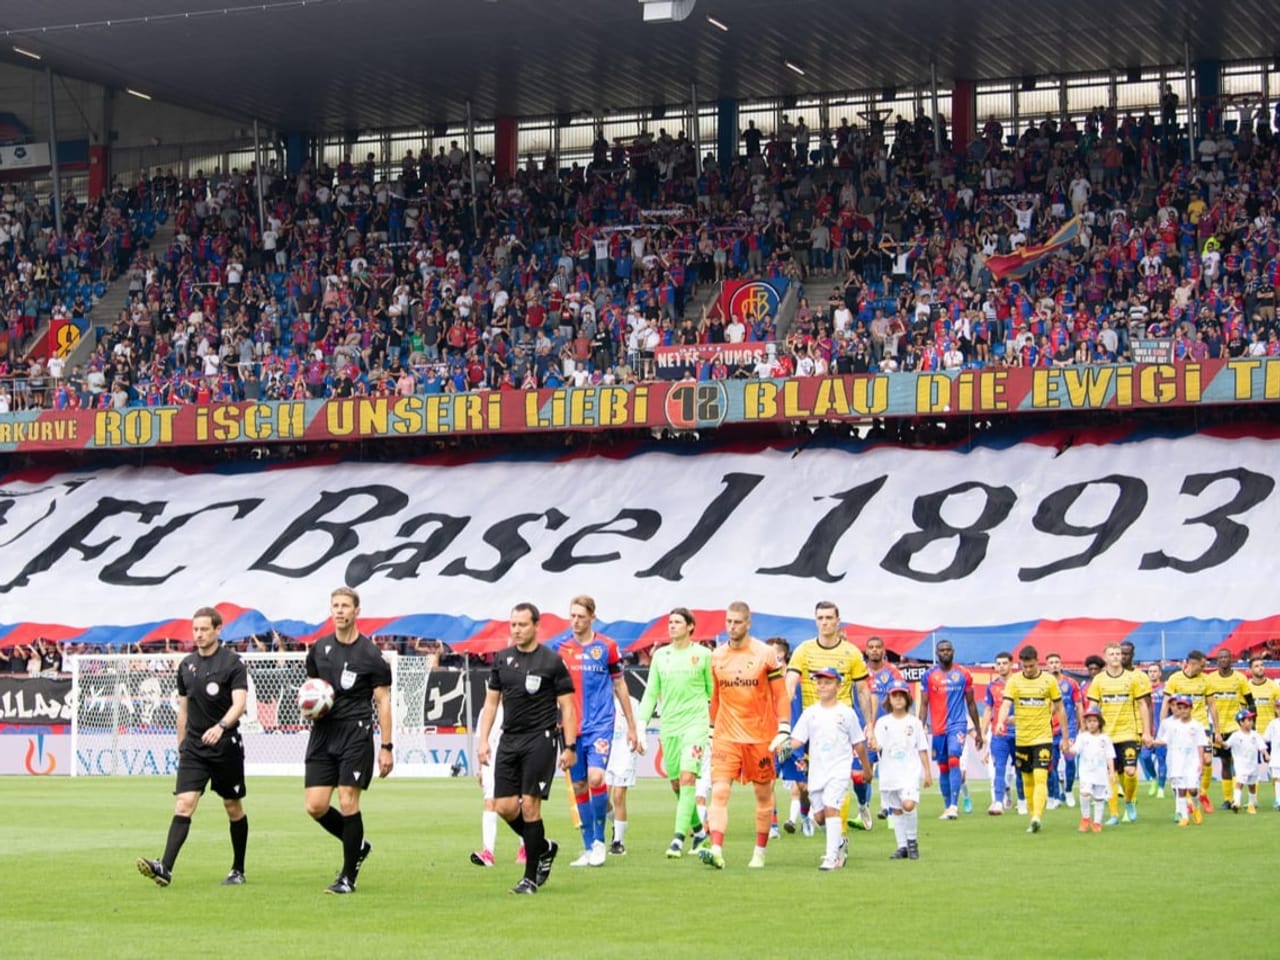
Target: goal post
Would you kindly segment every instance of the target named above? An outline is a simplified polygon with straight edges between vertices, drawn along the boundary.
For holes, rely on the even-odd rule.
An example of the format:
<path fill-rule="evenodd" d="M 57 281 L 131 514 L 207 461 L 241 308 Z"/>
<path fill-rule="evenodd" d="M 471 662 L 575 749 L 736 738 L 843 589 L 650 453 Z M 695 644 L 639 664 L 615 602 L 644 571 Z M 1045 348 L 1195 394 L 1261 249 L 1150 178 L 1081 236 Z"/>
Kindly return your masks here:
<path fill-rule="evenodd" d="M 184 654 L 85 654 L 72 657 L 71 775 L 175 775 L 178 762 L 176 731 L 178 701 L 176 674 Z M 240 654 L 248 672 L 248 699 L 239 728 L 245 744 L 247 776 L 302 776 L 309 725 L 299 714 L 295 695 L 305 676 L 305 651 Z M 384 653 L 392 668 L 393 734 L 397 755 L 412 759 L 398 765 L 393 775 L 427 777 L 452 776 L 452 764 L 429 761 L 428 737 L 436 731 L 426 723 L 425 712 L 430 672 L 428 658 Z"/>

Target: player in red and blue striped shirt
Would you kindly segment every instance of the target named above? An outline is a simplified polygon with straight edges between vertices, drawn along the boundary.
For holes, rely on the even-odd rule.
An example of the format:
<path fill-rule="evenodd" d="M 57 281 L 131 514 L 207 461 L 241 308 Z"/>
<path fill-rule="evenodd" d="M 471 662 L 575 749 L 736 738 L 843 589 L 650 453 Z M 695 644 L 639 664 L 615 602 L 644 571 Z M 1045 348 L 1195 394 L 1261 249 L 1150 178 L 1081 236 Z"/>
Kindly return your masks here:
<path fill-rule="evenodd" d="M 925 675 L 922 681 L 923 692 L 919 709 L 921 721 L 931 733 L 934 759 L 939 768 L 939 780 L 945 806 L 941 819 L 956 819 L 963 780 L 961 760 L 970 722 L 973 726 L 976 747 L 981 750 L 983 742 L 972 677 L 966 668 L 954 664 L 955 651 L 951 641 L 943 640 L 936 645 L 936 663 Z"/>

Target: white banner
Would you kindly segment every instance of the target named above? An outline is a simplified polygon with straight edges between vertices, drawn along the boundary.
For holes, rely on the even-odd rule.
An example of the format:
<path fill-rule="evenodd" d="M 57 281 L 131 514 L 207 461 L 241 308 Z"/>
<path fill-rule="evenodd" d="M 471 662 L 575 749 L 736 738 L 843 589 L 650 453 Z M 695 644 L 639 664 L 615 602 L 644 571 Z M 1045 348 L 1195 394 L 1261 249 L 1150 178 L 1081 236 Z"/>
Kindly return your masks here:
<path fill-rule="evenodd" d="M 986 625 L 1044 618 L 1259 618 L 1277 613 L 1275 532 L 1280 526 L 1275 483 L 1280 447 L 1266 440 L 1198 437 L 1110 445 L 1077 444 L 1064 450 L 1033 444 L 971 452 L 809 449 L 689 455 L 650 453 L 627 459 L 586 458 L 558 463 L 506 461 L 459 466 L 343 464 L 232 474 L 187 474 L 160 468 L 106 470 L 3 485 L 0 503 L 0 622 L 43 621 L 82 626 L 184 618 L 200 605 L 225 601 L 260 610 L 272 619 L 324 620 L 329 589 L 344 583 L 360 589 L 364 616 L 387 617 L 426 612 L 502 618 L 514 602 L 527 599 L 561 613 L 578 592 L 596 596 L 602 620 L 651 620 L 676 605 L 713 609 L 738 598 L 772 614 L 808 616 L 818 598 L 837 600 L 846 619 L 891 628 Z"/>
<path fill-rule="evenodd" d="M 46 168 L 51 166 L 50 150 L 48 143 L 32 143 L 28 144 L 5 146 L 0 146 L 0 171 L 17 169 L 40 168 Z"/>

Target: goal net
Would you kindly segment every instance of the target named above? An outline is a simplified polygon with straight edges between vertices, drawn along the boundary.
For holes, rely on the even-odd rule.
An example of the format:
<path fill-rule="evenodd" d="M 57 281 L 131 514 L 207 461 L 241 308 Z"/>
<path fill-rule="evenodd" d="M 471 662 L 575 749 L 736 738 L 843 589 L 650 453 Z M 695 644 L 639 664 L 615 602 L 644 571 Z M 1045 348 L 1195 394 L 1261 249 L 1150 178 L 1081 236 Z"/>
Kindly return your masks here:
<path fill-rule="evenodd" d="M 87 655 L 71 658 L 73 716 L 71 725 L 72 775 L 174 775 L 178 762 L 176 727 L 178 701 L 176 674 L 184 655 Z M 240 654 L 248 671 L 248 698 L 240 729 L 245 743 L 247 776 L 302 776 L 309 725 L 299 715 L 295 693 L 305 678 L 305 651 Z M 450 776 L 450 764 L 429 762 L 428 738 L 435 732 L 425 717 L 430 671 L 427 658 L 384 653 L 392 668 L 393 739 L 397 755 L 412 758 L 397 765 L 395 773 L 401 776 Z"/>

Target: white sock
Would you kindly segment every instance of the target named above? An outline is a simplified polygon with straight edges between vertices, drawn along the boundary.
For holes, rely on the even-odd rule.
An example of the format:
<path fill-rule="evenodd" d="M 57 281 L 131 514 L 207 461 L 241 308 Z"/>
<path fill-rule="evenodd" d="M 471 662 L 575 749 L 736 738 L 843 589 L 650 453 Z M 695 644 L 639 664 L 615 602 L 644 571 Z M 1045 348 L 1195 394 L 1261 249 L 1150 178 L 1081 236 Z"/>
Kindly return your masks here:
<path fill-rule="evenodd" d="M 798 820 L 800 815 L 801 805 L 799 798 L 792 798 L 790 802 L 789 811 L 788 815 L 786 819 L 791 822 L 794 822 Z"/>
<path fill-rule="evenodd" d="M 1095 799 L 1093 802 L 1093 821 L 1100 824 L 1103 820 L 1103 814 L 1106 807 L 1105 801 Z"/>
<path fill-rule="evenodd" d="M 826 857 L 834 859 L 838 854 L 842 839 L 840 817 L 837 815 L 826 820 L 824 825 L 826 841 Z"/>
<path fill-rule="evenodd" d="M 1175 796 L 1175 812 L 1179 819 L 1186 818 L 1188 814 L 1187 807 L 1187 797 L 1180 793 Z"/>
<path fill-rule="evenodd" d="M 627 825 L 627 821 L 615 820 L 614 821 L 613 838 L 615 842 L 622 843 L 624 839 Z"/>
<path fill-rule="evenodd" d="M 906 820 L 906 815 L 896 813 L 891 815 L 895 837 L 899 848 L 905 847 L 907 839 Z"/>
<path fill-rule="evenodd" d="M 1239 806 L 1242 798 L 1242 785 L 1238 782 L 1233 786 L 1233 802 L 1235 806 Z"/>
<path fill-rule="evenodd" d="M 909 812 L 905 812 L 902 816 L 905 822 L 905 833 L 907 841 L 915 841 L 918 837 L 918 807 Z"/>
<path fill-rule="evenodd" d="M 496 841 L 498 821 L 498 815 L 496 811 L 484 810 L 482 816 L 482 837 L 483 849 L 494 852 Z"/>

